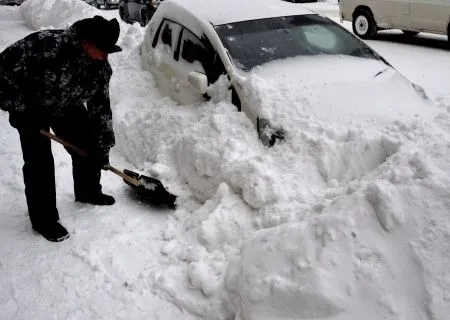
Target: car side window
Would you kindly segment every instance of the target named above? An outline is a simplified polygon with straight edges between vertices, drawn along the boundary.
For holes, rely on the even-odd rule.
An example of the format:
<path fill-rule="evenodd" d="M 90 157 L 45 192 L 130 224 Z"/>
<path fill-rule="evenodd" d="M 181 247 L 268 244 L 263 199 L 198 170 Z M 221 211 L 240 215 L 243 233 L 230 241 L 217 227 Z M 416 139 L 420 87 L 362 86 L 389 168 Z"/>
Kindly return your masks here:
<path fill-rule="evenodd" d="M 172 47 L 172 31 L 169 25 L 169 23 L 166 23 L 162 31 L 161 37 L 162 43 L 167 45 L 170 47 Z"/>
<path fill-rule="evenodd" d="M 188 63 L 191 71 L 195 71 L 203 73 L 206 73 L 207 65 L 207 61 L 208 57 L 206 49 L 198 38 L 190 30 L 184 29 L 182 34 L 180 52 L 181 57 L 180 61 L 184 63 Z"/>
<path fill-rule="evenodd" d="M 219 56 L 210 42 L 204 34 L 200 39 L 193 32 L 182 26 L 181 34 L 178 40 L 178 43 L 176 57 L 177 59 L 179 54 L 179 63 L 183 65 L 186 71 L 190 72 L 194 71 L 206 74 L 207 77 L 210 84 L 215 83 L 221 75 L 226 74 L 225 68 Z"/>
<path fill-rule="evenodd" d="M 175 47 L 176 49 L 178 37 L 181 30 L 182 29 L 180 25 L 169 20 L 164 20 L 159 31 L 158 40 L 155 47 L 160 47 L 165 53 L 170 55 L 174 58 Z"/>

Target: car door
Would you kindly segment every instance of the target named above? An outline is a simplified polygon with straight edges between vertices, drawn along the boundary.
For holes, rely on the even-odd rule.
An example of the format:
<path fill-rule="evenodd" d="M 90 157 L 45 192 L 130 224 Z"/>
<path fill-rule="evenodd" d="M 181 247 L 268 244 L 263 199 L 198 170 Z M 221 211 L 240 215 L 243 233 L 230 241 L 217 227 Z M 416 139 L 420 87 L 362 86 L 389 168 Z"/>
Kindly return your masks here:
<path fill-rule="evenodd" d="M 173 80 L 171 84 L 171 95 L 173 99 L 182 104 L 187 105 L 193 104 L 205 101 L 205 96 L 196 92 L 189 83 L 188 78 L 190 72 L 198 72 L 207 75 L 207 71 L 205 68 L 209 65 L 210 53 L 195 34 L 186 28 L 183 27 L 181 31 L 180 38 L 178 42 L 176 61 L 174 72 L 175 72 Z"/>
<path fill-rule="evenodd" d="M 175 70 L 175 50 L 177 46 L 180 30 L 182 29 L 180 25 L 165 18 L 159 27 L 159 32 L 154 36 L 158 37 L 155 48 L 151 52 L 153 62 L 149 64 L 151 66 L 158 87 L 164 95 L 171 96 L 171 91 L 172 83 L 177 78 L 178 74 Z"/>
<path fill-rule="evenodd" d="M 410 0 L 371 0 L 371 5 L 374 9 L 375 18 L 379 27 L 383 27 L 399 29 L 408 29 L 412 27 L 412 22 L 410 6 Z"/>
<path fill-rule="evenodd" d="M 420 30 L 446 33 L 450 16 L 450 0 L 410 0 L 411 4 L 411 7 L 413 23 L 415 29 Z"/>

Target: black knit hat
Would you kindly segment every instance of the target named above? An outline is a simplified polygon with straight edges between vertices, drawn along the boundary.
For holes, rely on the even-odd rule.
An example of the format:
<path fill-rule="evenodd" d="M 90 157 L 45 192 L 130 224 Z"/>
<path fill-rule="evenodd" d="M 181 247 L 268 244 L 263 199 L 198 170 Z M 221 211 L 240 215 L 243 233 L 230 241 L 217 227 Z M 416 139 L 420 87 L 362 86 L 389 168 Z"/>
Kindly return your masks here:
<path fill-rule="evenodd" d="M 94 44 L 98 48 L 103 51 L 107 53 L 112 53 L 122 51 L 122 48 L 116 45 L 118 39 L 120 34 L 120 27 L 118 22 L 116 18 L 111 20 L 107 20 L 100 16 L 97 15 L 92 18 L 83 19 L 75 22 L 73 26 L 76 30 L 77 34 L 80 39 L 88 41 Z"/>

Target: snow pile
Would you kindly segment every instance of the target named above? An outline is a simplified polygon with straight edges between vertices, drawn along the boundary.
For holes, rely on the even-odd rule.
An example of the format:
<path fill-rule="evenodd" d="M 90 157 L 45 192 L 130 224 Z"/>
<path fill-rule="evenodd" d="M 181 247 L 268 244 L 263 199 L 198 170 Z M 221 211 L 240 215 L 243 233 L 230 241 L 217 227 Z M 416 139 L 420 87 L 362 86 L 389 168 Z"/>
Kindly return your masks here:
<path fill-rule="evenodd" d="M 48 0 L 44 1 L 38 0 L 26 0 L 20 7 L 24 19 L 26 23 L 31 29 L 38 30 L 42 28 L 66 28 L 78 20 L 85 18 L 93 17 L 94 15 L 99 14 L 100 11 L 81 0 Z"/>
<path fill-rule="evenodd" d="M 99 10 L 92 6 L 81 0 L 47 0 L 43 1 L 39 0 L 26 0 L 20 7 L 23 18 L 28 27 L 34 30 L 47 29 L 53 28 L 58 29 L 68 27 L 78 20 L 92 17 L 96 15 L 104 16 L 106 19 L 117 18 L 120 24 L 122 31 L 128 29 L 128 25 L 119 19 L 116 11 Z"/>
<path fill-rule="evenodd" d="M 239 160 L 232 161 L 227 143 L 223 144 L 225 166 L 240 173 L 235 181 L 223 174 L 223 179 L 213 176 L 213 172 L 222 173 L 213 144 L 188 144 L 193 158 L 183 158 L 194 167 L 189 173 L 220 184 L 218 188 L 210 184 L 211 199 L 198 209 L 190 202 L 176 212 L 164 238 L 169 248 L 167 263 L 172 267 L 155 275 L 157 286 L 170 293 L 170 298 L 196 314 L 211 319 L 236 319 L 361 318 L 370 315 L 369 319 L 395 318 L 422 319 L 434 315 L 434 319 L 445 319 L 445 310 L 448 306 L 444 292 L 450 288 L 448 282 L 440 283 L 450 256 L 446 245 L 449 235 L 447 214 L 450 207 L 450 178 L 448 174 L 450 163 L 445 157 L 448 147 L 449 137 L 444 128 L 424 123 L 407 123 L 397 122 L 385 128 L 378 143 L 386 148 L 379 151 L 380 161 L 365 149 L 375 143 L 357 134 L 361 146 L 335 141 L 333 147 L 342 160 L 354 152 L 353 165 L 341 167 L 329 164 L 335 175 L 347 178 L 322 180 L 320 162 L 312 162 L 306 165 L 304 152 L 312 159 L 336 158 L 329 146 L 333 139 L 321 140 L 318 133 L 314 150 L 301 146 L 295 156 L 297 165 L 293 167 L 282 155 L 288 152 L 287 147 L 258 154 L 265 169 L 256 173 L 251 170 L 238 171 Z M 254 181 L 255 177 L 272 180 L 263 185 L 277 191 L 269 203 L 260 202 L 256 208 L 244 210 L 249 198 L 237 195 L 245 181 Z M 245 152 L 238 148 L 233 158 L 242 159 L 259 153 L 257 149 L 250 148 Z M 201 266 L 201 273 L 192 273 L 192 264 Z M 229 202 L 238 203 L 240 208 L 227 206 Z M 433 259 L 427 258 L 427 250 L 433 251 Z M 289 177 L 279 167 L 290 169 Z M 193 186 L 202 186 L 198 177 Z M 254 183 L 256 195 L 260 185 Z M 444 124 L 448 130 L 448 118 Z"/>
<path fill-rule="evenodd" d="M 241 251 L 241 257 L 230 263 L 227 279 L 227 286 L 235 297 L 234 301 L 237 319 L 272 319 L 327 318 L 334 317 L 349 309 L 349 298 L 353 293 L 355 279 L 352 261 L 353 255 L 351 229 L 346 220 L 336 218 L 331 215 L 322 215 L 311 220 L 298 223 L 286 224 L 273 228 L 261 230 L 255 233 L 250 241 L 245 243 Z"/>
<path fill-rule="evenodd" d="M 114 108 L 119 149 L 143 173 L 159 177 L 179 196 L 179 208 L 170 218 L 162 238 L 163 242 L 161 268 L 149 275 L 150 280 L 167 298 L 186 310 L 206 319 L 308 319 L 320 317 L 326 319 L 370 318 L 446 319 L 443 312 L 448 307 L 444 292 L 450 287 L 443 279 L 449 254 L 446 247 L 448 222 L 442 223 L 435 233 L 428 233 L 436 221 L 445 221 L 449 206 L 449 161 L 443 156 L 447 147 L 449 120 L 446 113 L 433 120 L 436 109 L 427 104 L 420 104 L 408 120 L 385 121 L 400 118 L 396 109 L 383 111 L 383 121 L 336 125 L 322 121 L 306 109 L 295 118 L 297 127 L 285 142 L 270 149 L 262 146 L 250 121 L 228 103 L 206 103 L 195 106 L 180 106 L 160 94 L 151 75 L 141 70 L 138 45 L 142 35 L 134 25 L 123 39 L 130 49 L 111 58 L 115 72 L 111 91 Z M 292 109 L 293 101 L 299 106 L 312 106 L 307 90 L 302 99 L 292 90 L 275 90 L 261 84 L 260 89 L 284 110 Z M 442 263 L 437 265 L 427 258 L 427 249 Z M 422 116 L 413 117 L 418 110 Z"/>

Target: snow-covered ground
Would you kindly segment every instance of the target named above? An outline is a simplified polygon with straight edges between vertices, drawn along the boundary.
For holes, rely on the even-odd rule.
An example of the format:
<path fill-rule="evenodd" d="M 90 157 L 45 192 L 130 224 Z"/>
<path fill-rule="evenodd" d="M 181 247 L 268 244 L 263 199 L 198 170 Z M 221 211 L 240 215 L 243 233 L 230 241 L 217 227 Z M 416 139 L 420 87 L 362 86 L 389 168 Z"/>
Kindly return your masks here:
<path fill-rule="evenodd" d="M 102 179 L 105 191 L 115 195 L 118 204 L 108 209 L 73 203 L 70 158 L 60 146 L 54 145 L 59 210 L 62 222 L 73 235 L 69 240 L 58 244 L 50 243 L 32 232 L 28 220 L 21 176 L 22 163 L 18 135 L 8 124 L 6 114 L 0 114 L 0 205 L 0 319 L 268 319 L 448 319 L 450 308 L 450 218 L 450 134 L 450 91 L 448 84 L 450 53 L 444 50 L 445 38 L 421 34 L 415 44 L 396 43 L 400 38 L 396 32 L 387 32 L 369 43 L 407 77 L 424 88 L 439 108 L 434 119 L 397 120 L 379 127 L 355 126 L 336 126 L 309 119 L 298 123 L 302 134 L 269 150 L 260 144 L 249 120 L 227 103 L 181 107 L 159 93 L 151 75 L 141 70 L 137 47 L 144 33 L 140 26 L 121 24 L 122 32 L 120 43 L 124 51 L 110 57 L 114 73 L 111 86 L 111 97 L 118 143 L 111 156 L 112 163 L 158 177 L 180 196 L 179 207 L 175 212 L 154 208 L 137 201 L 120 179 L 106 172 Z M 117 11 L 99 11 L 78 0 L 29 0 L 20 8 L 0 7 L 0 50 L 35 29 L 64 27 L 76 20 L 99 13 L 109 17 L 117 16 Z M 330 2 L 307 4 L 336 20 L 338 7 Z M 280 102 L 287 98 L 280 93 L 277 97 Z"/>

